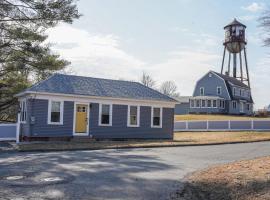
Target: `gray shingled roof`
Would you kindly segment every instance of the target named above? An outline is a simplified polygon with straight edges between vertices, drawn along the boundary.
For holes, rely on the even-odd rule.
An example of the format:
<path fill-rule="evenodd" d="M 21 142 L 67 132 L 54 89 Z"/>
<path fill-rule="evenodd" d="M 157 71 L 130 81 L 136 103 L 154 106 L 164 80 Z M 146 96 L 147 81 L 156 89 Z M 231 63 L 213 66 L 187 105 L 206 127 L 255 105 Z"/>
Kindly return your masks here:
<path fill-rule="evenodd" d="M 39 83 L 25 90 L 24 92 L 38 92 L 55 93 L 66 94 L 81 95 L 102 97 L 123 98 L 135 99 L 142 100 L 152 100 L 163 101 L 176 102 L 175 100 L 157 91 L 143 85 L 137 82 L 126 81 L 118 80 L 104 79 L 88 77 L 79 76 L 71 75 L 55 74 L 46 80 Z"/>
<path fill-rule="evenodd" d="M 237 20 L 234 18 L 234 20 L 230 23 L 224 27 L 224 29 L 228 27 L 228 26 L 232 26 L 237 25 L 244 26 L 246 29 L 246 26 L 245 25 L 241 23 Z"/>
<path fill-rule="evenodd" d="M 219 76 L 226 81 L 230 82 L 234 85 L 245 88 L 249 88 L 247 85 L 235 78 L 230 76 L 218 73 L 213 71 L 213 73 L 217 74 Z"/>

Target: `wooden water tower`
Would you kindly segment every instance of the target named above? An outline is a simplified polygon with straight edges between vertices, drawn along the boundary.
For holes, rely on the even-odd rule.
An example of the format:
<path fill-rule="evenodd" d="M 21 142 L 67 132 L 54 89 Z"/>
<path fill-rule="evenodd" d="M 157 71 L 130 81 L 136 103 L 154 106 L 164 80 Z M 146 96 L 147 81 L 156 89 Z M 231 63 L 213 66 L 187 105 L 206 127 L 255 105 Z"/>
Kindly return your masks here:
<path fill-rule="evenodd" d="M 248 67 L 246 51 L 246 45 L 247 43 L 245 37 L 245 32 L 246 26 L 235 19 L 232 22 L 224 27 L 225 32 L 224 49 L 223 57 L 222 61 L 221 74 L 225 74 L 233 77 L 248 85 L 250 88 L 250 84 Z M 226 52 L 228 52 L 228 61 L 227 70 L 224 71 L 224 64 L 225 60 Z M 244 53 L 244 60 L 242 60 L 242 53 Z M 231 59 L 232 61 L 232 71 L 231 68 Z"/>

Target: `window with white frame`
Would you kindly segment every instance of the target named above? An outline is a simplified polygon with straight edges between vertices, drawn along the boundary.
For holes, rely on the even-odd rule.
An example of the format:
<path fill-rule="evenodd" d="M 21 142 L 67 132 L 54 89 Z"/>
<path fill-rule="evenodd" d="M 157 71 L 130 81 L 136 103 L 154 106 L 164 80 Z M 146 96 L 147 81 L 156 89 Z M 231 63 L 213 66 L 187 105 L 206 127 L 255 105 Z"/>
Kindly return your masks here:
<path fill-rule="evenodd" d="M 100 104 L 99 111 L 99 125 L 111 126 L 112 124 L 112 105 L 110 104 Z"/>
<path fill-rule="evenodd" d="M 195 106 L 194 100 L 190 100 L 190 107 L 192 108 L 196 107 Z"/>
<path fill-rule="evenodd" d="M 217 88 L 217 95 L 221 95 L 222 91 L 221 92 L 221 87 L 219 85 Z"/>
<path fill-rule="evenodd" d="M 20 122 L 26 122 L 27 114 L 27 109 L 26 100 L 22 100 L 21 102 L 20 100 Z"/>
<path fill-rule="evenodd" d="M 212 107 L 212 103 L 211 100 L 207 100 L 207 106 L 208 108 Z"/>
<path fill-rule="evenodd" d="M 240 112 L 244 112 L 244 103 L 242 102 L 240 102 Z"/>
<path fill-rule="evenodd" d="M 49 101 L 48 114 L 48 124 L 63 124 L 63 101 L 51 100 Z"/>
<path fill-rule="evenodd" d="M 200 100 L 196 100 L 196 108 L 199 108 L 200 106 Z"/>
<path fill-rule="evenodd" d="M 236 101 L 232 101 L 232 105 L 233 109 L 236 109 L 237 107 L 237 102 Z"/>
<path fill-rule="evenodd" d="M 140 107 L 138 106 L 134 106 L 130 105 L 129 107 L 128 105 L 128 126 L 133 127 L 139 127 L 140 115 Z"/>
<path fill-rule="evenodd" d="M 158 107 L 152 107 L 152 113 L 151 111 L 152 116 L 152 120 L 151 121 L 152 127 L 156 127 L 161 128 L 162 126 L 162 108 Z"/>
<path fill-rule="evenodd" d="M 236 88 L 234 86 L 233 91 L 233 95 L 236 96 Z"/>
<path fill-rule="evenodd" d="M 206 107 L 206 100 L 201 100 L 201 107 L 204 108 Z"/>
<path fill-rule="evenodd" d="M 251 104 L 247 103 L 247 110 L 250 111 L 250 105 Z"/>
<path fill-rule="evenodd" d="M 213 107 L 216 108 L 217 106 L 217 100 L 213 100 Z"/>
<path fill-rule="evenodd" d="M 201 87 L 200 90 L 200 95 L 203 96 L 204 94 L 204 87 Z"/>
<path fill-rule="evenodd" d="M 219 107 L 224 109 L 225 107 L 225 101 L 223 100 L 219 100 Z"/>

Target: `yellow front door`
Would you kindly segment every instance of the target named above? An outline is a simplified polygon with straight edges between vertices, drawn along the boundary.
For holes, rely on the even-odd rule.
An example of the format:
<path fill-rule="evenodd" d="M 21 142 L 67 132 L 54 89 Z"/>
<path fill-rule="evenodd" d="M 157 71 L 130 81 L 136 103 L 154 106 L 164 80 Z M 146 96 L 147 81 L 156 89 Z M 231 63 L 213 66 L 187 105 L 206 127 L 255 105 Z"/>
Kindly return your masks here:
<path fill-rule="evenodd" d="M 88 106 L 83 104 L 77 104 L 76 107 L 76 133 L 86 133 L 87 131 L 87 126 L 88 122 L 87 115 Z"/>

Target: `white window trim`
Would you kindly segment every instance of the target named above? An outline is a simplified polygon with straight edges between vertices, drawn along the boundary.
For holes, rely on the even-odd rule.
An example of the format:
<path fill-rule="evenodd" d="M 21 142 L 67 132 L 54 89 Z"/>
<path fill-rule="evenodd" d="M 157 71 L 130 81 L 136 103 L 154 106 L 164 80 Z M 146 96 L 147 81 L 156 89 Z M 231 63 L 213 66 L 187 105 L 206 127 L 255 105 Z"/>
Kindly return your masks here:
<path fill-rule="evenodd" d="M 205 91 L 204 87 L 200 87 L 200 95 L 203 96 L 205 95 Z M 204 93 L 201 93 L 201 89 L 203 92 Z"/>
<path fill-rule="evenodd" d="M 21 113 L 19 121 L 21 122 L 19 123 L 25 124 L 27 120 L 26 121 L 27 117 L 27 103 L 26 99 L 22 99 L 20 102 L 20 113 Z M 23 115 L 22 108 L 23 102 L 25 105 L 24 109 L 25 113 L 25 118 L 22 122 Z"/>
<path fill-rule="evenodd" d="M 206 106 L 207 103 L 207 100 L 203 99 L 201 101 L 201 108 L 207 108 L 207 104 Z M 206 102 L 205 103 L 204 107 L 203 105 L 202 107 L 202 101 Z"/>
<path fill-rule="evenodd" d="M 245 107 L 244 103 L 240 101 L 239 106 L 239 112 L 244 113 Z"/>
<path fill-rule="evenodd" d="M 201 100 L 200 99 L 196 99 L 195 102 L 195 106 L 194 104 L 195 107 L 193 108 L 200 108 L 201 104 Z M 197 101 L 199 101 L 199 106 L 197 106 Z"/>
<path fill-rule="evenodd" d="M 217 102 L 217 100 L 212 100 L 212 108 L 217 108 L 218 107 Z M 216 106 L 214 106 L 214 101 L 216 101 Z"/>
<path fill-rule="evenodd" d="M 140 106 L 136 105 L 128 105 L 127 118 L 127 127 L 140 127 Z M 130 124 L 130 108 L 131 106 L 136 107 L 137 107 L 137 124 L 135 125 Z"/>
<path fill-rule="evenodd" d="M 232 101 L 232 109 L 236 110 L 237 109 L 237 105 L 236 101 Z M 234 109 L 234 102 L 236 106 L 235 107 Z"/>
<path fill-rule="evenodd" d="M 196 100 L 192 99 L 190 101 L 190 108 L 195 108 L 195 101 Z M 192 100 L 193 102 L 193 107 L 192 104 Z"/>
<path fill-rule="evenodd" d="M 52 99 L 48 100 L 48 111 L 47 124 L 54 125 L 63 125 L 63 121 L 64 105 L 64 101 L 56 99 Z M 53 101 L 56 102 L 60 102 L 60 122 L 51 122 L 51 106 Z"/>
<path fill-rule="evenodd" d="M 112 126 L 112 116 L 113 118 L 112 113 L 113 104 L 108 104 L 110 103 L 106 104 L 108 103 L 99 103 L 99 120 L 98 125 L 101 126 Z M 109 113 L 109 124 L 102 124 L 101 121 L 102 107 L 102 105 L 108 105 L 110 106 Z"/>
<path fill-rule="evenodd" d="M 163 118 L 163 108 L 161 107 L 151 107 L 151 128 L 162 128 Z M 154 113 L 154 108 L 160 108 L 160 125 L 159 126 L 153 125 L 153 113 L 154 115 L 153 111 Z"/>
<path fill-rule="evenodd" d="M 207 99 L 206 102 L 206 108 L 211 108 L 212 108 L 213 105 L 212 100 Z M 211 102 L 211 106 L 209 107 L 208 105 L 208 101 L 209 101 Z"/>
<path fill-rule="evenodd" d="M 223 95 L 222 94 L 222 87 L 221 86 L 217 86 L 217 95 Z M 218 92 L 219 88 L 220 90 L 220 94 Z"/>

